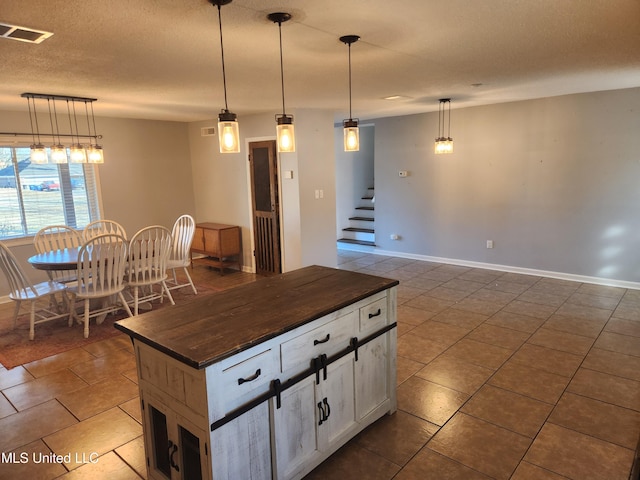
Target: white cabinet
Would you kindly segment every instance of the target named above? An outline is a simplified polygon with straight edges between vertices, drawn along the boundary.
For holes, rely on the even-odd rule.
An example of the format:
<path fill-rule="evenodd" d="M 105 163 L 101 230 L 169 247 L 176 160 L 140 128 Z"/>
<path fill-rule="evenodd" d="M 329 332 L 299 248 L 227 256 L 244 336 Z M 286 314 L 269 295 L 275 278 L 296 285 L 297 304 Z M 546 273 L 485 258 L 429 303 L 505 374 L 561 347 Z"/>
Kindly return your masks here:
<path fill-rule="evenodd" d="M 189 305 L 173 307 L 117 322 L 117 326 L 132 336 L 137 359 L 140 391 L 143 406 L 145 446 L 150 479 L 239 480 L 300 479 L 375 420 L 396 410 L 396 281 L 323 267 L 308 267 L 303 269 L 260 281 L 196 300 Z"/>

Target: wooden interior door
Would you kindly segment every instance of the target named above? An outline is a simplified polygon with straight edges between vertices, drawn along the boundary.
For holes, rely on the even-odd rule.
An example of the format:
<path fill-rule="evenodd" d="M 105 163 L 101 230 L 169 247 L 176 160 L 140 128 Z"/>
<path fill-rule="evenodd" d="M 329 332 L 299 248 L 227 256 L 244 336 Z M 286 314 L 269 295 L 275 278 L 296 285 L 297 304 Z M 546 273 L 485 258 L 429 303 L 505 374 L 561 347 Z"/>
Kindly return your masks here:
<path fill-rule="evenodd" d="M 249 157 L 251 177 L 252 203 L 254 230 L 256 273 L 262 275 L 271 275 L 281 273 L 282 269 L 281 262 L 278 181 L 276 141 L 267 141 L 253 142 L 249 144 Z"/>

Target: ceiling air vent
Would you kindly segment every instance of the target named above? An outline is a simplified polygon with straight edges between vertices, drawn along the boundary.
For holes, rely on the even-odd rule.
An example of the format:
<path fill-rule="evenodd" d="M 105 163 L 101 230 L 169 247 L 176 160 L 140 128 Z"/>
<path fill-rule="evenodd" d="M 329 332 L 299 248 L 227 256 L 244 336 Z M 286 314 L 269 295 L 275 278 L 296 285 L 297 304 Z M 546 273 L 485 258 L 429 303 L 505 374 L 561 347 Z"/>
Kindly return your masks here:
<path fill-rule="evenodd" d="M 38 44 L 53 35 L 53 33 L 19 26 L 0 23 L 0 37 L 5 38 L 12 39 L 29 43 L 34 43 Z"/>
<path fill-rule="evenodd" d="M 214 136 L 215 134 L 215 127 L 202 127 L 201 130 L 201 136 Z"/>

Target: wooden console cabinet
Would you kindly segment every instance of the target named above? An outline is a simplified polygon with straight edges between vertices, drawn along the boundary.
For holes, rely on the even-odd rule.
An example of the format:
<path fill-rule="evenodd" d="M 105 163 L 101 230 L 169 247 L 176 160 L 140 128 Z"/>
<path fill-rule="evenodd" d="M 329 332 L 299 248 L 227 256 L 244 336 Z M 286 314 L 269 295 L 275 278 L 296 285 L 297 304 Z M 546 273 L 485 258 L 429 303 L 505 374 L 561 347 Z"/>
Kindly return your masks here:
<path fill-rule="evenodd" d="M 242 255 L 241 242 L 241 234 L 240 227 L 237 226 L 206 222 L 197 224 L 191 249 L 191 260 L 192 266 L 194 261 L 212 266 L 220 269 L 221 274 L 224 274 L 224 268 L 237 265 L 238 270 L 241 270 L 241 259 Z M 204 257 L 196 258 L 192 257 L 194 253 L 206 255 Z"/>
<path fill-rule="evenodd" d="M 300 479 L 367 426 L 382 416 L 396 411 L 396 280 L 318 266 L 312 266 L 198 298 L 192 301 L 116 322 L 116 327 L 132 337 L 137 361 L 149 479 L 197 479 L 216 480 L 259 479 Z"/>

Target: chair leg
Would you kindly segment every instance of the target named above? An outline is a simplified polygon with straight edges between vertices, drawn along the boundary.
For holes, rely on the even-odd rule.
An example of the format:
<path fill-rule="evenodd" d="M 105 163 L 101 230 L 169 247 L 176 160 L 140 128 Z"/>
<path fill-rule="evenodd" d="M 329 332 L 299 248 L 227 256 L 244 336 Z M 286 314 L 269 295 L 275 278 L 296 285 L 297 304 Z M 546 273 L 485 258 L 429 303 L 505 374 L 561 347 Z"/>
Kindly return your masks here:
<path fill-rule="evenodd" d="M 139 303 L 139 288 L 140 287 L 136 286 L 134 288 L 134 316 L 136 316 L 138 315 Z"/>
<path fill-rule="evenodd" d="M 183 267 L 183 269 L 186 275 L 190 285 L 193 290 L 194 294 L 198 295 L 197 294 L 197 291 L 195 286 L 188 272 L 188 271 L 187 267 Z M 174 272 L 175 274 L 175 269 Z"/>
<path fill-rule="evenodd" d="M 68 300 L 69 314 L 68 321 L 68 325 L 70 328 L 73 324 L 75 313 L 75 295 L 71 292 L 69 292 Z"/>
<path fill-rule="evenodd" d="M 36 303 L 34 299 L 33 301 L 31 301 L 30 322 L 29 338 L 30 340 L 34 340 L 35 334 L 35 317 Z"/>
<path fill-rule="evenodd" d="M 162 288 L 163 290 L 166 294 L 170 301 L 171 305 L 175 305 L 175 303 L 169 290 L 167 286 L 165 281 L 162 281 Z"/>
<path fill-rule="evenodd" d="M 133 315 L 128 304 L 127 303 L 122 292 L 118 292 L 118 296 L 121 304 L 123 306 L 127 313 L 129 317 L 132 317 Z"/>
<path fill-rule="evenodd" d="M 89 328 L 90 306 L 90 302 L 89 298 L 85 298 L 84 303 L 84 338 L 88 338 L 89 334 Z"/>
<path fill-rule="evenodd" d="M 13 322 L 13 328 L 15 329 L 17 324 L 17 320 L 19 312 L 21 305 L 21 300 L 16 300 L 16 306 L 14 311 Z"/>

